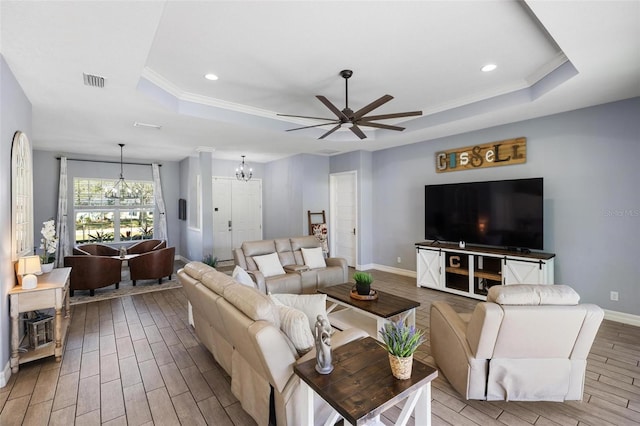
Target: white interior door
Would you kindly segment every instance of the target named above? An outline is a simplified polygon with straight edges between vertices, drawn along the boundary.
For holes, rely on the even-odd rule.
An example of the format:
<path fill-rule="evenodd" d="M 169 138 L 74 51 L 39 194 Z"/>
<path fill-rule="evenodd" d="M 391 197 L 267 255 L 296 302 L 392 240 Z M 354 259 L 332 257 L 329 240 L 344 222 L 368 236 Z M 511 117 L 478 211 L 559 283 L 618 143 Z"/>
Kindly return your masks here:
<path fill-rule="evenodd" d="M 345 258 L 349 266 L 355 267 L 357 260 L 357 183 L 357 172 L 353 172 L 339 173 L 330 175 L 330 234 L 331 256 Z"/>
<path fill-rule="evenodd" d="M 262 239 L 262 201 L 261 180 L 253 179 L 247 182 L 232 180 L 232 244 L 234 248 L 240 247 L 243 241 L 253 241 Z"/>
<path fill-rule="evenodd" d="M 233 258 L 232 249 L 239 247 L 245 241 L 262 240 L 262 189 L 261 180 L 253 179 L 248 182 L 241 182 L 234 178 L 222 177 L 214 177 L 212 182 L 213 202 L 213 245 L 214 255 L 220 260 L 229 260 Z"/>
<path fill-rule="evenodd" d="M 225 260 L 232 259 L 232 250 L 233 246 L 232 239 L 232 190 L 231 179 L 227 178 L 214 177 L 212 183 L 213 225 L 213 244 L 214 256 L 221 260 Z"/>

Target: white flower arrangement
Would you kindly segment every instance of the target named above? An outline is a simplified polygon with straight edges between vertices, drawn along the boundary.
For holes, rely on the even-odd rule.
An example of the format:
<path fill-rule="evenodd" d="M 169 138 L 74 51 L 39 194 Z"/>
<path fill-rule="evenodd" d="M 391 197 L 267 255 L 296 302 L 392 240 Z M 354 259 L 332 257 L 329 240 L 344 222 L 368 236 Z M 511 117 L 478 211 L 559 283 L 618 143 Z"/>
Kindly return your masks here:
<path fill-rule="evenodd" d="M 57 247 L 58 239 L 56 235 L 55 224 L 54 220 L 50 218 L 50 220 L 43 222 L 43 227 L 41 231 L 42 236 L 40 248 L 44 250 L 44 254 L 41 256 L 42 264 L 53 263 L 55 259 L 56 247 Z"/>

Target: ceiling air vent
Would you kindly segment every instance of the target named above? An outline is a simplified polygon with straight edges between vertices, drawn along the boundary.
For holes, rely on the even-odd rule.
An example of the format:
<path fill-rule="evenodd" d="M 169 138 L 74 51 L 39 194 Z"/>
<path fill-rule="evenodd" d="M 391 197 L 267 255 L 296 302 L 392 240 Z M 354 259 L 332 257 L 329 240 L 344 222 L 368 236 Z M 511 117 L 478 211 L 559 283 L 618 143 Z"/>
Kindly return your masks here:
<path fill-rule="evenodd" d="M 103 88 L 104 86 L 105 81 L 104 77 L 100 77 L 100 76 L 83 73 L 84 80 L 84 84 L 88 86 Z"/>

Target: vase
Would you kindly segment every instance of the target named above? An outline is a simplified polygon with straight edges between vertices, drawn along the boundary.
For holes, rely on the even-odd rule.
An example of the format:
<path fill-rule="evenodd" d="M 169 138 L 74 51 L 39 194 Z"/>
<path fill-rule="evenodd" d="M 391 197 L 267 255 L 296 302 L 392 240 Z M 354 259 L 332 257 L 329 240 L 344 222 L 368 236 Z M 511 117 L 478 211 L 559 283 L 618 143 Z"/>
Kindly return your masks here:
<path fill-rule="evenodd" d="M 413 359 L 413 355 L 406 357 L 398 357 L 389 353 L 389 359 L 392 372 L 393 376 L 398 379 L 403 380 L 409 379 L 411 376 L 412 367 Z"/>
<path fill-rule="evenodd" d="M 43 273 L 48 273 L 52 271 L 54 267 L 54 263 L 52 262 L 50 263 L 45 263 L 41 265 L 41 269 Z"/>
<path fill-rule="evenodd" d="M 356 282 L 356 290 L 359 295 L 369 295 L 370 293 L 370 284 L 368 283 L 360 283 Z"/>

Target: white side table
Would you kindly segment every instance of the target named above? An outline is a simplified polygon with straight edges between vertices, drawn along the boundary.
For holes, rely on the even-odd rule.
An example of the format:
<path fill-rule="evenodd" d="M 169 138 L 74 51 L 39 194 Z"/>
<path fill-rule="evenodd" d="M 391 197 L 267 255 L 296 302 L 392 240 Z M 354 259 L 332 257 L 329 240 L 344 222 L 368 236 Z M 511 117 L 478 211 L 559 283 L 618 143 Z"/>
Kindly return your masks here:
<path fill-rule="evenodd" d="M 67 329 L 71 319 L 69 299 L 69 290 L 71 267 L 54 269 L 49 273 L 38 276 L 38 286 L 34 289 L 25 290 L 20 286 L 16 286 L 9 291 L 10 303 L 11 331 L 11 355 L 10 362 L 12 373 L 17 373 L 20 364 L 45 357 L 55 355 L 57 362 L 61 360 Z M 55 308 L 54 327 L 54 335 L 55 345 L 48 345 L 35 349 L 31 348 L 22 353 L 19 351 L 20 345 L 24 339 L 19 334 L 19 317 L 20 313 Z M 63 306 L 65 311 L 62 315 Z"/>

